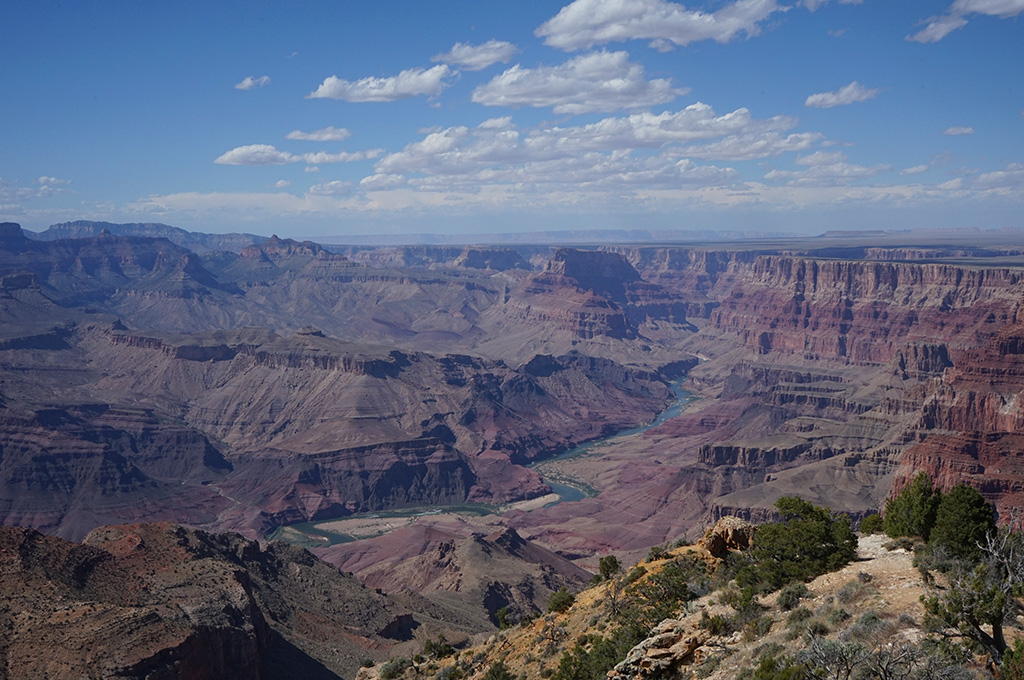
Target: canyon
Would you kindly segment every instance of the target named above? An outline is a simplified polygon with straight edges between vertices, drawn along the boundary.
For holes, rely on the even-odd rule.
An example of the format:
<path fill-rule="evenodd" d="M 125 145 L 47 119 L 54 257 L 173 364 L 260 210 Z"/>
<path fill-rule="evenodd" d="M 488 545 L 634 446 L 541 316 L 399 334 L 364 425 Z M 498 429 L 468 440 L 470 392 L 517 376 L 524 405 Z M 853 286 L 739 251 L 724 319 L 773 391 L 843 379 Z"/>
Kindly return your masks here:
<path fill-rule="evenodd" d="M 453 508 L 451 513 L 425 514 L 375 538 L 315 544 L 311 552 L 384 594 L 381 606 L 423 622 L 423 628 L 455 636 L 492 627 L 500 607 L 527 613 L 561 585 L 581 584 L 603 554 L 636 557 L 654 545 L 697 536 L 707 524 L 728 515 L 763 521 L 781 496 L 794 494 L 859 518 L 884 506 L 886 497 L 923 469 L 945 490 L 963 481 L 975 487 L 1006 517 L 1024 500 L 1024 411 L 1024 236 L 1015 232 L 846 235 L 722 243 L 579 246 L 343 246 L 239 234 L 213 238 L 159 225 L 107 225 L 79 222 L 31 235 L 10 222 L 0 227 L 0 525 L 23 527 L 3 540 L 52 554 L 77 551 L 64 538 L 113 553 L 97 536 L 120 536 L 118 526 L 169 522 L 261 541 L 283 527 L 392 511 Z M 243 584 L 219 593 L 244 613 L 244 644 L 264 649 L 274 630 Z M 609 441 L 614 433 L 648 423 L 677 400 L 671 386 L 679 380 L 690 396 L 674 418 Z M 588 491 L 575 502 L 541 503 L 558 479 Z M 352 649 L 384 650 L 395 644 L 375 622 Z M 329 668 L 348 674 L 362 652 L 351 651 Z M 582 455 L 551 459 L 589 440 L 598 443 Z M 170 539 L 144 538 L 169 555 Z M 134 531 L 177 532 L 168 523 Z"/>

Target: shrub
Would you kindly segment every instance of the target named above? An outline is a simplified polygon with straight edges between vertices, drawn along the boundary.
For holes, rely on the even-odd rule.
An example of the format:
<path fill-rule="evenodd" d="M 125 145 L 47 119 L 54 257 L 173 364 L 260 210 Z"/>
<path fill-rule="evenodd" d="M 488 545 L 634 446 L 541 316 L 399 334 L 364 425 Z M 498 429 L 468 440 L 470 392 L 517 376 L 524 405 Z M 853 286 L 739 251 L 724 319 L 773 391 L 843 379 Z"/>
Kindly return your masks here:
<path fill-rule="evenodd" d="M 843 608 L 838 608 L 829 613 L 827 618 L 829 623 L 834 626 L 839 624 L 848 620 L 852 616 Z"/>
<path fill-rule="evenodd" d="M 619 560 L 613 555 L 607 555 L 609 556 L 602 557 L 599 562 L 599 576 L 604 580 L 609 580 L 623 568 Z"/>
<path fill-rule="evenodd" d="M 794 582 L 784 587 L 779 594 L 778 599 L 779 607 L 784 611 L 788 611 L 792 610 L 799 605 L 800 601 L 810 593 L 805 584 L 801 582 Z"/>
<path fill-rule="evenodd" d="M 718 636 L 726 635 L 734 631 L 733 622 L 727 617 L 718 614 L 710 615 L 709 616 L 706 611 L 701 613 L 701 618 L 699 622 L 699 627 L 708 631 L 711 635 Z"/>
<path fill-rule="evenodd" d="M 562 586 L 550 596 L 548 604 L 548 612 L 552 612 L 561 613 L 566 611 L 571 607 L 575 600 L 575 595 Z"/>
<path fill-rule="evenodd" d="M 751 641 L 760 639 L 770 632 L 774 622 L 770 616 L 759 616 L 746 623 L 743 629 L 745 639 Z"/>
<path fill-rule="evenodd" d="M 1012 648 L 1008 649 L 1004 655 L 1001 666 L 1002 676 L 1005 680 L 1024 680 L 1024 640 L 1018 639 Z"/>
<path fill-rule="evenodd" d="M 884 514 L 883 527 L 886 534 L 893 538 L 908 536 L 920 536 L 927 541 L 936 520 L 936 514 L 941 495 L 934 491 L 929 476 L 924 472 L 919 472 L 911 483 L 894 498 L 890 498 L 886 503 Z"/>
<path fill-rule="evenodd" d="M 873 588 L 858 578 L 852 579 L 843 585 L 836 593 L 836 597 L 842 604 L 849 604 L 862 600 L 868 590 Z"/>
<path fill-rule="evenodd" d="M 762 592 L 775 590 L 792 581 L 805 581 L 843 566 L 854 557 L 858 540 L 850 527 L 850 518 L 846 515 L 835 515 L 826 508 L 822 508 L 796 497 L 783 497 L 776 502 L 776 508 L 783 518 L 781 522 L 763 524 L 756 530 L 754 544 L 748 552 L 752 563 L 742 567 L 737 575 L 737 582 L 742 586 L 751 586 Z"/>
<path fill-rule="evenodd" d="M 880 514 L 872 513 L 865 516 L 861 521 L 859 527 L 860 532 L 866 535 L 882 533 L 884 529 L 884 523 Z"/>
<path fill-rule="evenodd" d="M 934 528 L 931 533 L 931 541 L 937 547 L 942 547 L 953 557 L 968 560 L 975 560 L 981 556 L 981 549 L 979 544 L 984 542 L 987 535 L 995 529 L 994 512 L 991 505 L 973 488 L 963 484 L 959 484 L 942 497 L 937 510 Z"/>
<path fill-rule="evenodd" d="M 813 613 L 805 607 L 800 607 L 791 611 L 787 617 L 787 626 L 792 627 L 799 626 L 813 617 Z"/>
<path fill-rule="evenodd" d="M 380 676 L 382 680 L 394 680 L 403 674 L 405 670 L 411 666 L 410 660 L 404 657 L 400 656 L 392 659 L 385 663 L 381 669 Z"/>
<path fill-rule="evenodd" d="M 448 643 L 443 633 L 440 633 L 436 641 L 429 639 L 424 643 L 422 652 L 425 657 L 437 659 L 445 658 L 455 653 L 455 649 Z"/>
<path fill-rule="evenodd" d="M 464 672 L 457 664 L 440 669 L 434 676 L 434 680 L 459 680 L 464 677 Z"/>
<path fill-rule="evenodd" d="M 807 633 L 812 636 L 824 636 L 829 634 L 830 630 L 824 622 L 818 619 L 811 619 L 807 625 Z"/>
<path fill-rule="evenodd" d="M 517 680 L 506 664 L 501 660 L 490 666 L 490 667 L 483 677 L 483 680 Z"/>
<path fill-rule="evenodd" d="M 646 561 L 651 562 L 668 557 L 668 550 L 662 545 L 651 546 Z"/>
<path fill-rule="evenodd" d="M 806 667 L 789 656 L 761 656 L 757 667 L 743 676 L 752 680 L 809 680 L 814 677 L 808 672 Z"/>
<path fill-rule="evenodd" d="M 644 576 L 647 572 L 646 568 L 641 565 L 636 565 L 631 569 L 626 578 L 627 584 L 632 584 L 634 583 Z"/>

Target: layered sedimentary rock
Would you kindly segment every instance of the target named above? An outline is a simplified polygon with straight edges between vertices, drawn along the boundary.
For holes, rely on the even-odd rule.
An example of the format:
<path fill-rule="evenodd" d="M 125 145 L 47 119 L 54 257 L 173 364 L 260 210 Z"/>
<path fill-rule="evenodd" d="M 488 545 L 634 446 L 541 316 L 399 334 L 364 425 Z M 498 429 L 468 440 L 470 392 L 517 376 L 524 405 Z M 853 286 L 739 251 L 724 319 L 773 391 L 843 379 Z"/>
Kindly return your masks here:
<path fill-rule="evenodd" d="M 298 548 L 276 543 L 261 547 L 236 535 L 206 533 L 169 524 L 106 526 L 90 533 L 83 544 L 74 544 L 24 528 L 0 528 L 0 622 L 5 632 L 0 638 L 0 673 L 7 678 L 71 677 L 168 678 L 351 678 L 362 659 L 387 655 L 387 649 L 411 637 L 418 626 L 438 630 L 443 624 L 392 602 Z"/>
<path fill-rule="evenodd" d="M 670 396 L 658 371 L 625 368 L 613 361 L 579 354 L 537 355 L 521 368 L 465 354 L 431 354 L 343 342 L 309 325 L 283 336 L 266 329 L 223 330 L 185 335 L 164 331 L 135 331 L 108 315 L 52 303 L 37 272 L 4 274 L 0 310 L 11 323 L 0 336 L 0 359 L 5 367 L 0 391 L 1 511 L 3 522 L 26 524 L 75 539 L 104 522 L 164 519 L 238 529 L 254 536 L 285 523 L 376 509 L 470 501 L 497 503 L 546 493 L 538 475 L 514 465 L 652 417 Z M 352 264 L 315 246 L 273 239 L 235 259 L 264 262 L 288 282 L 295 262 L 305 272 L 318 263 L 345 268 Z M 88 253 L 107 245 L 146 255 L 145 266 L 122 275 L 129 289 L 137 292 L 152 275 L 166 282 L 159 253 L 176 247 L 164 242 L 147 245 L 106 236 L 79 244 Z M 13 270 L 57 253 L 75 252 L 74 243 L 32 244 L 10 229 L 6 264 Z M 248 302 L 208 271 L 211 293 L 203 298 L 174 298 L 210 312 L 226 301 Z M 128 310 L 125 290 L 95 289 L 113 309 Z M 169 304 L 144 296 L 147 316 Z"/>
<path fill-rule="evenodd" d="M 965 351 L 956 359 L 955 366 L 927 385 L 915 439 L 920 440 L 908 450 L 901 463 L 894 487 L 898 490 L 918 471 L 927 471 L 939 488 L 947 490 L 961 481 L 970 484 L 994 501 L 1001 516 L 1008 517 L 1024 502 L 1024 459 L 1021 454 L 1024 436 L 1024 325 L 1014 324 L 1003 328 L 982 348 Z"/>
<path fill-rule="evenodd" d="M 499 624 L 498 610 L 504 609 L 508 621 L 514 621 L 544 610 L 551 594 L 563 586 L 575 592 L 585 586 L 591 575 L 565 558 L 524 539 L 513 528 L 482 534 L 454 524 L 438 528 L 416 523 L 380 538 L 341 545 L 317 551 L 325 560 L 353 573 L 368 585 L 389 594 L 418 593 L 449 611 L 461 611 L 466 619 L 482 627 Z"/>
<path fill-rule="evenodd" d="M 507 515 L 517 530 L 575 555 L 669 540 L 707 516 L 731 512 L 760 517 L 781 494 L 797 492 L 855 514 L 877 508 L 905 451 L 912 450 L 902 466 L 929 465 L 946 480 L 982 479 L 970 457 L 984 458 L 990 498 L 1014 493 L 1017 472 L 1006 457 L 1019 430 L 1014 333 L 1024 292 L 1023 268 L 1000 264 L 1018 257 L 1019 247 L 856 245 L 789 241 L 739 247 L 492 248 L 433 246 L 345 250 L 345 257 L 313 243 L 274 238 L 233 253 L 198 256 L 164 240 L 111 235 L 39 244 L 9 225 L 0 230 L 0 300 L 7 324 L 0 331 L 0 352 L 5 363 L 0 401 L 12 422 L 27 423 L 58 404 L 108 404 L 113 414 L 140 408 L 209 443 L 232 469 L 196 487 L 217 524 L 257 532 L 282 522 L 413 503 L 522 498 L 542 491 L 537 475 L 516 465 L 649 419 L 669 401 L 664 382 L 701 357 L 687 384 L 701 399 L 682 415 L 595 456 L 564 464 L 599 496 L 576 504 Z M 964 460 L 942 471 L 935 460 Z M 927 457 L 929 441 L 944 452 Z"/>

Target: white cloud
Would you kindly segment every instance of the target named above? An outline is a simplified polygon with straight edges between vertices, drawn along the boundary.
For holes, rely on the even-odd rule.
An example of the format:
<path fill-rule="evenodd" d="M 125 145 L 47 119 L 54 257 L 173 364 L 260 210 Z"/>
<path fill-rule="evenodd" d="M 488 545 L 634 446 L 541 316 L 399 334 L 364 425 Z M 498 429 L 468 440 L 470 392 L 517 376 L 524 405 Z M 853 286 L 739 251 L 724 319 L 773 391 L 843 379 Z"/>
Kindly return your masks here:
<path fill-rule="evenodd" d="M 371 176 L 365 177 L 359 183 L 360 187 L 368 191 L 392 189 L 397 187 L 404 186 L 408 183 L 406 178 L 402 175 L 394 174 L 376 174 Z"/>
<path fill-rule="evenodd" d="M 356 102 L 388 102 L 423 95 L 431 97 L 439 95 L 447 84 L 445 80 L 451 73 L 451 69 L 446 65 L 439 65 L 429 69 L 415 68 L 401 71 L 397 76 L 379 78 L 375 77 L 367 77 L 354 82 L 341 79 L 334 76 L 329 77 L 307 98 L 325 98 Z"/>
<path fill-rule="evenodd" d="M 258 77 L 248 76 L 238 83 L 234 85 L 234 89 L 245 90 L 250 90 L 258 87 L 262 87 L 270 83 L 270 77 L 266 75 Z"/>
<path fill-rule="evenodd" d="M 237 147 L 219 156 L 214 162 L 218 164 L 235 165 L 278 165 L 296 162 L 300 159 L 288 152 L 280 151 L 271 145 L 261 144 L 255 144 Z"/>
<path fill-rule="evenodd" d="M 293 140 L 316 141 L 320 142 L 333 141 L 343 141 L 351 137 L 351 133 L 348 129 L 329 126 L 309 133 L 298 130 L 294 130 L 286 135 L 286 139 Z"/>
<path fill-rule="evenodd" d="M 540 26 L 534 33 L 548 45 L 568 51 L 588 48 L 601 44 L 639 39 L 651 40 L 655 49 L 664 49 L 671 44 L 683 46 L 695 41 L 712 40 L 725 43 L 744 33 L 747 37 L 759 34 L 759 24 L 781 8 L 775 0 L 736 0 L 712 13 L 686 9 L 683 5 L 665 0 L 576 0 L 561 9 L 557 15 Z"/>
<path fill-rule="evenodd" d="M 578 182 L 599 183 L 602 172 L 619 177 L 620 183 L 647 175 L 663 181 L 681 171 L 680 160 L 750 160 L 809 150 L 823 137 L 817 132 L 782 134 L 797 124 L 794 119 L 783 116 L 757 120 L 744 108 L 720 116 L 707 104 L 697 103 L 678 111 L 655 114 L 644 112 L 622 117 L 610 117 L 582 126 L 536 128 L 523 135 L 507 118 L 491 119 L 474 128 L 458 126 L 426 134 L 422 140 L 408 144 L 400 152 L 389 154 L 375 164 L 375 176 L 367 180 L 377 186 L 382 177 L 425 175 L 410 181 L 414 185 L 497 181 L 553 183 Z M 734 171 L 728 168 L 698 169 L 705 166 L 687 165 L 685 176 L 690 180 L 700 177 L 734 181 Z M 658 156 L 633 156 L 635 151 L 656 150 Z"/>
<path fill-rule="evenodd" d="M 797 4 L 806 8 L 810 11 L 814 11 L 821 6 L 828 3 L 830 0 L 800 0 Z M 863 0 L 839 0 L 839 4 L 850 4 L 852 5 L 861 4 Z"/>
<path fill-rule="evenodd" d="M 847 185 L 863 179 L 872 177 L 882 172 L 892 170 L 891 166 L 882 164 L 869 167 L 849 163 L 846 155 L 841 152 L 832 152 L 819 151 L 797 158 L 795 164 L 807 166 L 806 170 L 789 171 L 779 170 L 772 170 L 765 174 L 765 179 L 771 181 L 785 181 L 788 186 L 801 187 L 830 187 Z"/>
<path fill-rule="evenodd" d="M 815 108 L 828 108 L 866 101 L 875 97 L 882 90 L 866 88 L 856 81 L 854 81 L 836 91 L 812 94 L 805 101 L 805 106 Z"/>
<path fill-rule="evenodd" d="M 304 172 L 309 173 L 314 173 L 319 172 L 320 168 L 319 167 L 314 165 L 311 165 L 304 168 Z"/>
<path fill-rule="evenodd" d="M 956 0 L 945 15 L 931 17 L 923 22 L 926 26 L 915 34 L 907 36 L 907 40 L 923 43 L 932 43 L 940 41 L 952 32 L 966 25 L 969 21 L 964 17 L 971 14 L 980 14 L 1002 18 L 1011 18 L 1024 12 L 1024 0 Z"/>
<path fill-rule="evenodd" d="M 902 176 L 907 176 L 920 174 L 925 172 L 929 169 L 929 165 L 919 165 L 910 167 L 903 170 L 898 173 Z"/>
<path fill-rule="evenodd" d="M 292 185 L 292 182 L 285 180 L 279 180 L 274 184 L 275 188 L 286 188 Z"/>
<path fill-rule="evenodd" d="M 37 178 L 37 183 L 42 186 L 57 186 L 71 183 L 71 180 L 61 179 L 50 176 L 41 176 Z"/>
<path fill-rule="evenodd" d="M 480 45 L 471 45 L 457 42 L 449 52 L 433 56 L 431 61 L 457 65 L 466 71 L 476 71 L 481 70 L 498 62 L 507 63 L 519 51 L 514 44 L 508 42 L 492 39 Z"/>
<path fill-rule="evenodd" d="M 739 135 L 730 135 L 718 141 L 700 145 L 683 146 L 680 152 L 691 158 L 700 158 L 714 160 L 738 161 L 760 159 L 779 156 L 784 153 L 806 151 L 823 138 L 822 133 L 797 133 L 784 136 L 775 130 L 756 133 L 750 133 Z"/>
<path fill-rule="evenodd" d="M 383 149 L 371 149 L 365 151 L 332 153 L 324 152 L 304 153 L 297 159 L 310 164 L 322 164 L 351 162 L 372 159 L 378 157 L 383 153 Z"/>
<path fill-rule="evenodd" d="M 258 165 L 278 165 L 301 162 L 312 164 L 353 162 L 375 158 L 383 153 L 383 149 L 373 149 L 364 151 L 331 153 L 325 152 L 313 152 L 301 154 L 294 154 L 276 149 L 273 145 L 259 144 L 237 147 L 223 154 L 213 161 L 218 164 L 260 166 Z"/>
<path fill-rule="evenodd" d="M 526 143 L 534 150 L 546 149 L 560 153 L 571 153 L 581 149 L 614 150 L 636 148 L 657 148 L 670 143 L 684 143 L 717 138 L 732 134 L 762 134 L 766 132 L 790 129 L 795 125 L 795 119 L 783 116 L 762 120 L 754 119 L 745 107 L 720 116 L 707 104 L 697 102 L 678 111 L 656 114 L 644 112 L 622 117 L 610 117 L 591 124 L 571 127 L 555 127 L 533 131 Z"/>
<path fill-rule="evenodd" d="M 576 57 L 558 66 L 546 66 L 530 69 L 516 65 L 474 90 L 471 101 L 488 106 L 513 106 L 551 107 L 555 114 L 570 114 L 646 107 L 670 101 L 689 90 L 673 88 L 667 79 L 644 80 L 644 67 L 637 63 L 631 63 L 626 52 L 609 52 L 601 51 Z"/>
<path fill-rule="evenodd" d="M 961 16 L 956 14 L 932 17 L 927 20 L 927 25 L 921 30 L 913 35 L 907 36 L 906 40 L 922 43 L 933 43 L 941 40 L 953 31 L 963 27 L 969 22 Z"/>
<path fill-rule="evenodd" d="M 1024 164 L 1018 163 L 1011 163 L 1004 169 L 983 174 L 976 178 L 974 183 L 976 187 L 984 189 L 995 189 L 1008 188 L 1020 190 L 1024 188 Z"/>
<path fill-rule="evenodd" d="M 313 195 L 326 196 L 347 196 L 352 194 L 352 184 L 348 182 L 336 180 L 313 185 L 308 192 Z"/>
<path fill-rule="evenodd" d="M 971 135 L 975 133 L 974 127 L 964 126 L 951 126 L 942 131 L 942 135 L 953 136 L 958 136 Z"/>

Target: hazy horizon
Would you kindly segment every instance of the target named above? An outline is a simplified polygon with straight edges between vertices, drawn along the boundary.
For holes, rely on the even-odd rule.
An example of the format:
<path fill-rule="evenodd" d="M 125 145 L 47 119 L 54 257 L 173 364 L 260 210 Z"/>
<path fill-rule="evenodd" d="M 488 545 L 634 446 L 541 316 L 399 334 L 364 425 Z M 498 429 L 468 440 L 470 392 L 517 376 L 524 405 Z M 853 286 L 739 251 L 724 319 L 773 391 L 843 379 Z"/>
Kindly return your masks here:
<path fill-rule="evenodd" d="M 1024 91 L 1012 85 L 1024 62 L 1020 37 L 1024 0 L 924 0 L 894 4 L 868 0 L 712 0 L 687 4 L 658 0 L 576 0 L 572 2 L 478 3 L 290 3 L 198 5 L 7 3 L 0 11 L 9 38 L 8 67 L 0 75 L 5 98 L 4 153 L 0 161 L 0 217 L 36 232 L 63 221 L 160 222 L 207 233 L 244 232 L 314 238 L 412 234 L 463 235 L 591 229 L 815 234 L 835 230 L 1024 227 Z"/>

